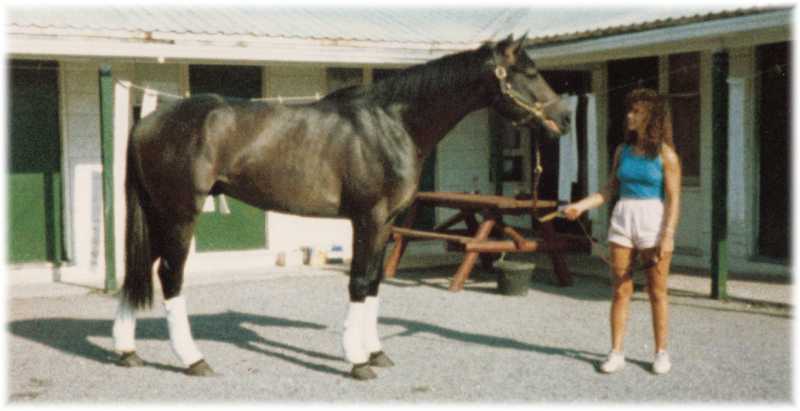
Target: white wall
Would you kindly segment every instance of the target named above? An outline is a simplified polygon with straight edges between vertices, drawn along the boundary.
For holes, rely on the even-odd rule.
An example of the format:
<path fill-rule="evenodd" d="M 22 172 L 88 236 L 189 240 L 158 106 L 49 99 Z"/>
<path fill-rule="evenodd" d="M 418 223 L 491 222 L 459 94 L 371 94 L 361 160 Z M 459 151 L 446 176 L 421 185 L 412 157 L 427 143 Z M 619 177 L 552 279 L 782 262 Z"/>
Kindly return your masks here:
<path fill-rule="evenodd" d="M 472 113 L 463 119 L 439 144 L 437 148 L 436 175 L 436 191 L 467 192 L 477 189 L 482 193 L 494 193 L 494 183 L 490 181 L 490 138 L 488 116 L 488 110 L 484 109 Z M 442 222 L 456 213 L 456 210 L 437 208 L 436 213 L 437 222 Z M 477 178 L 477 188 L 475 183 Z"/>

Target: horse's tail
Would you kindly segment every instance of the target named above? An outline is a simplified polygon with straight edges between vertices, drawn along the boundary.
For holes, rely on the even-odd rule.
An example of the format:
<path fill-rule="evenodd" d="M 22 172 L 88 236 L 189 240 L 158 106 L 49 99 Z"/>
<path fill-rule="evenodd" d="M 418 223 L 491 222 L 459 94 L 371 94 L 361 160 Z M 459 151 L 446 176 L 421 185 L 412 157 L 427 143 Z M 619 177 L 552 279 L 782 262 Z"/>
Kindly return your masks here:
<path fill-rule="evenodd" d="M 149 308 L 152 304 L 153 295 L 152 254 L 150 232 L 146 206 L 147 196 L 139 172 L 139 163 L 133 145 L 129 143 L 127 157 L 127 173 L 125 182 L 127 209 L 125 248 L 125 267 L 126 271 L 122 296 L 133 308 Z"/>

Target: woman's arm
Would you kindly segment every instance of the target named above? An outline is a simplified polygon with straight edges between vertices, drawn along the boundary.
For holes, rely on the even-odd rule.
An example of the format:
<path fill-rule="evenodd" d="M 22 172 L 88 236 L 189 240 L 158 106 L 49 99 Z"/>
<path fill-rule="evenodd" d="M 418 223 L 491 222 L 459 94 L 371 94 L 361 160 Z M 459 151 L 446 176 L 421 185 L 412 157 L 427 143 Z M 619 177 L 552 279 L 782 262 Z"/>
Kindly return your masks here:
<path fill-rule="evenodd" d="M 568 205 L 564 210 L 565 217 L 570 220 L 576 220 L 584 211 L 598 207 L 614 196 L 618 189 L 618 182 L 616 174 L 623 146 L 621 143 L 616 149 L 612 165 L 612 169 L 607 182 L 605 186 L 598 192 L 590 195 L 577 202 Z"/>
<path fill-rule="evenodd" d="M 664 188 L 665 192 L 664 215 L 661 229 L 658 254 L 661 258 L 665 252 L 672 252 L 674 249 L 674 235 L 677 228 L 680 210 L 681 181 L 682 177 L 680 162 L 678 156 L 671 147 L 664 145 L 662 151 L 662 158 L 664 170 Z"/>

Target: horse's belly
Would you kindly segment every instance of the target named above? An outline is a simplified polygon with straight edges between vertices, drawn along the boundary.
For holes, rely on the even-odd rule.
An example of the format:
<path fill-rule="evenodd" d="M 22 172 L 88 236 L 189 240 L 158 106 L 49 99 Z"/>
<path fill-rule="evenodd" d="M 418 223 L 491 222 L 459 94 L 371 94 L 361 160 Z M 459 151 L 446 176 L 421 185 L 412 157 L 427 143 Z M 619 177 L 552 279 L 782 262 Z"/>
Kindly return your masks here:
<path fill-rule="evenodd" d="M 263 178 L 254 185 L 245 186 L 235 184 L 225 191 L 247 203 L 265 210 L 275 211 L 305 216 L 324 217 L 336 217 L 340 215 L 341 201 L 341 183 L 328 179 L 307 179 L 289 178 L 285 175 L 269 178 Z"/>

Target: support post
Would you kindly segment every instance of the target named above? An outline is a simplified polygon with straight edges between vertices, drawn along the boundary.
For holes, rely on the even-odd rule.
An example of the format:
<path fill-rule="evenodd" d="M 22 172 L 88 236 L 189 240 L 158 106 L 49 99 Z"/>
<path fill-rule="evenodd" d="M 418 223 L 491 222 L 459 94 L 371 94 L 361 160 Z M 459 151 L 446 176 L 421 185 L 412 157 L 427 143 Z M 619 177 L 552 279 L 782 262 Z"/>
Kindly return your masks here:
<path fill-rule="evenodd" d="M 111 67 L 107 65 L 102 65 L 99 71 L 100 117 L 102 172 L 103 206 L 105 265 L 105 292 L 111 292 L 117 290 L 115 254 L 114 205 L 114 179 L 113 166 L 114 162 L 113 131 L 113 83 Z"/>
<path fill-rule="evenodd" d="M 727 211 L 728 127 L 728 52 L 724 50 L 716 50 L 712 58 L 712 121 L 713 125 L 712 142 L 712 174 L 711 178 L 712 196 L 711 274 L 712 284 L 711 297 L 715 299 L 727 299 L 728 256 L 727 233 Z"/>

